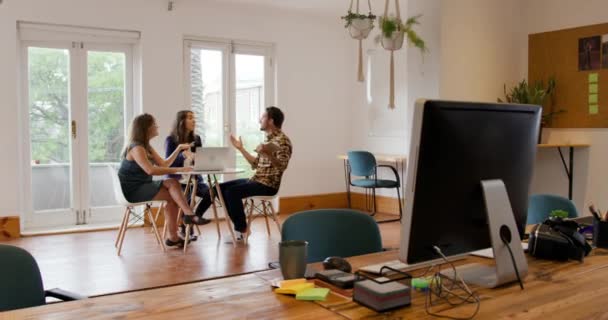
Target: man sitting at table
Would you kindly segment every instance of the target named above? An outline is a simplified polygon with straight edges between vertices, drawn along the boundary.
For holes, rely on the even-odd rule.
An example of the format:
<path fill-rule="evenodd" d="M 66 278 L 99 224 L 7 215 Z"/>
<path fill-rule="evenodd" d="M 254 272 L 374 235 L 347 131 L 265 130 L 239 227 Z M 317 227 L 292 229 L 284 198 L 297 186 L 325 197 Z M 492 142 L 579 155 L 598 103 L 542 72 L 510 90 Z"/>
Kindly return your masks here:
<path fill-rule="evenodd" d="M 239 179 L 220 184 L 227 211 L 237 232 L 237 240 L 243 240 L 248 228 L 242 199 L 254 196 L 271 196 L 276 194 L 279 189 L 283 173 L 286 169 L 292 153 L 292 145 L 290 139 L 282 132 L 281 128 L 284 121 L 284 113 L 278 108 L 269 106 L 260 118 L 261 129 L 266 135 L 265 141 L 256 148 L 256 157 L 244 149 L 242 139 L 231 136 L 231 143 L 243 156 L 256 171 L 250 179 Z"/>

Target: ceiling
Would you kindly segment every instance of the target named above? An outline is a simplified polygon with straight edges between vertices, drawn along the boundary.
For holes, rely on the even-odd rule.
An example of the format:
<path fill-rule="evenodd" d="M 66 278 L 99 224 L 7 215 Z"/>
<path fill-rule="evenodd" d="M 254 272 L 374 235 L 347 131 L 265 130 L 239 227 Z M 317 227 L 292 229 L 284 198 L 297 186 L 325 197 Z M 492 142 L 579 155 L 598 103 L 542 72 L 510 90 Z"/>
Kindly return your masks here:
<path fill-rule="evenodd" d="M 253 5 L 257 5 L 266 7 L 270 7 L 321 15 L 330 15 L 334 16 L 339 15 L 344 15 L 350 4 L 350 0 L 219 0 L 223 3 L 231 3 Z M 360 0 L 362 5 L 368 6 L 367 5 L 365 0 Z M 372 2 L 377 2 L 377 0 L 372 0 Z"/>

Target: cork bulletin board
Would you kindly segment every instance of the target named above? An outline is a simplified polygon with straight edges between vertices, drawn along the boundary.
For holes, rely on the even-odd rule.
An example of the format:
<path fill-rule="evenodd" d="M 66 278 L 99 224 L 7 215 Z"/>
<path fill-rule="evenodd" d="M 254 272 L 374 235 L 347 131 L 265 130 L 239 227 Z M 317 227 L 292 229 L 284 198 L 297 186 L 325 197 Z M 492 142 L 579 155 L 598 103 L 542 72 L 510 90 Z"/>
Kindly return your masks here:
<path fill-rule="evenodd" d="M 556 80 L 556 87 L 554 103 L 554 110 L 565 110 L 565 113 L 558 114 L 553 118 L 550 126 L 556 128 L 608 128 L 608 23 L 529 35 L 528 70 L 528 82 L 533 84 L 540 80 L 546 84 L 550 77 L 554 76 Z"/>

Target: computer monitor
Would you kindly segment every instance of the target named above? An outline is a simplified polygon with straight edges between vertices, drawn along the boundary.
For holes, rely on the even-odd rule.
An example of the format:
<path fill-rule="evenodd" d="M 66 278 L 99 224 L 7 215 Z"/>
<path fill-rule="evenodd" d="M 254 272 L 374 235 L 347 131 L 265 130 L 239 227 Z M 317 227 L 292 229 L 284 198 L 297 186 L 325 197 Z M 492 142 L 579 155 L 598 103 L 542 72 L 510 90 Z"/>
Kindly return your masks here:
<path fill-rule="evenodd" d="M 429 100 L 417 100 L 415 107 L 405 193 L 406 206 L 402 223 L 400 259 L 411 265 L 440 258 L 432 246 L 438 246 L 447 257 L 461 255 L 478 250 L 492 247 L 486 201 L 481 182 L 489 180 L 503 180 L 508 196 L 506 207 L 510 201 L 515 226 L 513 232 L 518 241 L 523 237 L 527 215 L 528 193 L 535 159 L 541 112 L 540 106 Z"/>

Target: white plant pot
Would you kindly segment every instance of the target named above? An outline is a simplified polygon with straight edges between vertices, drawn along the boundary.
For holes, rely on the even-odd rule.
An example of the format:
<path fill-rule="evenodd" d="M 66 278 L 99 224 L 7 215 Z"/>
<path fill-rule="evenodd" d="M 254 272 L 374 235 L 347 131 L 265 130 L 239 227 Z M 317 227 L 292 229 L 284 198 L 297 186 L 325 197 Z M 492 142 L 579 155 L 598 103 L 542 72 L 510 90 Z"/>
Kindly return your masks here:
<path fill-rule="evenodd" d="M 356 19 L 352 20 L 348 28 L 351 37 L 357 40 L 361 40 L 366 39 L 373 28 L 373 20 L 368 18 L 364 18 L 362 19 Z"/>
<path fill-rule="evenodd" d="M 406 34 L 402 31 L 394 31 L 391 36 L 392 37 L 388 37 L 382 36 L 381 41 L 382 47 L 386 50 L 398 50 L 402 48 L 404 40 L 404 35 Z"/>

